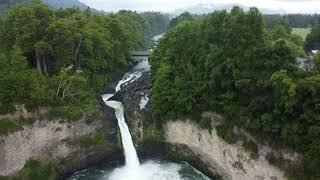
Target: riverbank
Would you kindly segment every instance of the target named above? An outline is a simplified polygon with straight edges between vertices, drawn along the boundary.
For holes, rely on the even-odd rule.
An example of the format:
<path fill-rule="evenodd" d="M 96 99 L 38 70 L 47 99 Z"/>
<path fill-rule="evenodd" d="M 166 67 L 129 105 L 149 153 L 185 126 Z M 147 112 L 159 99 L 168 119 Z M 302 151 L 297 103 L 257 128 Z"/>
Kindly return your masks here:
<path fill-rule="evenodd" d="M 212 178 L 219 176 L 225 179 L 250 179 L 254 180 L 259 179 L 286 179 L 283 172 L 277 168 L 269 164 L 264 155 L 260 156 L 256 159 L 252 158 L 250 152 L 244 149 L 241 142 L 234 144 L 228 144 L 217 135 L 215 127 L 217 124 L 216 116 L 209 116 L 213 128 L 210 133 L 207 129 L 203 129 L 189 119 L 185 119 L 178 121 L 169 121 L 160 128 L 152 115 L 152 109 L 149 102 L 144 108 L 140 108 L 141 101 L 146 95 L 150 97 L 151 93 L 151 77 L 149 73 L 144 73 L 141 78 L 123 88 L 120 92 L 116 94 L 115 98 L 122 101 L 125 107 L 126 117 L 128 123 L 135 142 L 137 144 L 139 155 L 148 159 L 154 155 L 171 160 L 182 161 L 186 161 Z"/>

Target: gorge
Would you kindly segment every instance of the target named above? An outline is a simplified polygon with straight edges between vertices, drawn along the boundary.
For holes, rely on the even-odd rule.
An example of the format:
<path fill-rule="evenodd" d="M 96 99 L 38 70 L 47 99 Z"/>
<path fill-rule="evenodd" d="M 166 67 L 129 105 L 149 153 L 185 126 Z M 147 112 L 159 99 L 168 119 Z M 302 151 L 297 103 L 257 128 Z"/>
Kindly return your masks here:
<path fill-rule="evenodd" d="M 293 31 L 289 16 L 265 16 L 256 8 L 244 10 L 236 6 L 229 11 L 223 10 L 199 16 L 187 12 L 173 18 L 166 14 L 155 12 L 138 12 L 127 10 L 104 14 L 89 9 L 83 10 L 74 8 L 54 9 L 37 0 L 26 4 L 18 5 L 0 13 L 0 116 L 0 180 L 150 180 L 221 180 L 317 180 L 320 176 L 320 160 L 318 154 L 320 150 L 320 104 L 320 54 L 313 54 L 320 28 L 313 28 L 305 40 Z M 306 15 L 290 17 L 299 20 L 306 20 Z M 309 66 L 301 66 L 302 61 Z"/>
<path fill-rule="evenodd" d="M 102 97 L 106 105 L 111 107 L 115 109 L 115 114 L 118 121 L 118 125 L 120 130 L 125 159 L 125 165 L 122 167 L 118 167 L 110 171 L 110 167 L 100 171 L 86 171 L 77 173 L 74 177 L 70 178 L 71 179 L 79 180 L 84 179 L 97 179 L 120 180 L 127 180 L 129 176 L 131 180 L 147 180 L 151 179 L 158 180 L 178 180 L 187 179 L 210 180 L 206 176 L 186 163 L 174 163 L 165 161 L 157 160 L 145 160 L 141 165 L 134 145 L 128 126 L 125 121 L 124 113 L 124 109 L 122 103 L 114 100 L 110 100 L 115 94 L 103 94 Z M 125 74 L 122 80 L 120 80 L 115 89 L 116 92 L 120 91 L 121 87 L 125 86 L 129 83 L 134 81 L 142 76 L 142 73 L 150 71 L 150 67 L 147 60 L 147 59 L 138 64 L 129 72 Z"/>

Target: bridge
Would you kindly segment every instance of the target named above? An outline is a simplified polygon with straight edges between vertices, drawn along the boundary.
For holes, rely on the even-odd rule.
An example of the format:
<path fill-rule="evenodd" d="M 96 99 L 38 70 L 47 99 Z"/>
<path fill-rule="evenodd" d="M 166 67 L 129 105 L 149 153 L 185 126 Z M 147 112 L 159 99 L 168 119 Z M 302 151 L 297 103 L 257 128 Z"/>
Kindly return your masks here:
<path fill-rule="evenodd" d="M 149 51 L 133 51 L 131 52 L 130 53 L 130 58 L 132 61 L 139 62 L 146 60 L 150 55 L 152 53 Z"/>

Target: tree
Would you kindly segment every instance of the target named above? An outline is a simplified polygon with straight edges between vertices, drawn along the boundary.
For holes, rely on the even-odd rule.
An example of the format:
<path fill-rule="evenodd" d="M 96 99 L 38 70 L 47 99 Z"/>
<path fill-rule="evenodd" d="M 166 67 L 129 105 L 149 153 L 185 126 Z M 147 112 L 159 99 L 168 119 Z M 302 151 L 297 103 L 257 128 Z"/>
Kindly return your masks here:
<path fill-rule="evenodd" d="M 91 104 L 94 99 L 95 94 L 99 92 L 106 86 L 110 79 L 122 74 L 123 70 L 127 68 L 127 58 L 130 50 L 147 47 L 150 36 L 150 30 L 148 25 L 154 23 L 152 18 L 148 21 L 138 13 L 129 11 L 120 11 L 119 13 L 106 15 L 93 13 L 88 9 L 83 12 L 78 9 L 64 9 L 54 10 L 43 4 L 38 0 L 34 0 L 29 4 L 24 6 L 20 5 L 16 6 L 9 11 L 0 23 L 0 38 L 2 43 L 0 45 L 0 81 L 1 85 L 0 90 L 0 109 L 5 111 L 14 110 L 13 105 L 18 104 L 24 104 L 28 107 L 33 108 L 44 105 L 78 107 L 77 112 L 81 112 L 84 102 Z"/>
<path fill-rule="evenodd" d="M 194 19 L 190 13 L 189 12 L 185 12 L 176 17 L 171 20 L 169 24 L 169 29 L 171 29 L 175 27 L 180 23 L 186 21 L 190 21 L 194 20 Z"/>
<path fill-rule="evenodd" d="M 256 138 L 280 146 L 288 146 L 305 155 L 302 161 L 296 168 L 292 178 L 299 179 L 306 177 L 310 179 L 317 179 L 319 172 L 319 163 L 316 153 L 319 143 L 319 134 L 320 120 L 319 108 L 320 86 L 318 72 L 305 72 L 299 69 L 296 60 L 299 51 L 301 52 L 302 43 L 301 39 L 291 34 L 291 29 L 286 20 L 281 17 L 280 22 L 272 24 L 266 29 L 264 25 L 262 16 L 257 9 L 253 8 L 246 12 L 236 6 L 230 13 L 223 11 L 217 11 L 202 19 L 182 22 L 174 28 L 169 31 L 159 43 L 149 59 L 152 66 L 152 81 L 153 89 L 151 99 L 152 108 L 158 116 L 157 122 L 162 122 L 168 119 L 173 119 L 208 110 L 218 111 L 226 116 L 223 125 L 229 128 L 223 128 L 223 134 L 230 134 L 226 130 L 231 129 L 234 125 L 242 127 L 256 136 Z M 317 55 L 314 60 L 317 67 L 319 57 Z"/>
<path fill-rule="evenodd" d="M 40 58 L 39 51 L 39 45 L 36 44 L 41 42 L 45 35 L 45 32 L 50 23 L 52 22 L 53 14 L 52 10 L 48 7 L 36 1 L 34 1 L 31 5 L 27 7 L 21 6 L 17 6 L 10 11 L 4 20 L 4 29 L 2 32 L 2 39 L 5 43 L 5 52 L 9 55 L 13 52 L 9 51 L 15 46 L 18 46 L 23 52 L 32 66 L 37 67 L 38 71 L 42 72 L 46 70 L 46 65 L 45 58 Z"/>
<path fill-rule="evenodd" d="M 320 48 L 320 25 L 317 25 L 313 27 L 310 34 L 308 34 L 305 42 L 304 49 L 308 52 L 310 52 L 312 50 L 319 50 Z"/>
<path fill-rule="evenodd" d="M 313 62 L 315 67 L 318 71 L 319 73 L 320 71 L 320 54 L 318 53 L 315 57 L 314 55 Z"/>
<path fill-rule="evenodd" d="M 87 80 L 83 75 L 81 72 L 72 73 L 72 67 L 70 67 L 62 69 L 58 76 L 53 78 L 54 83 L 56 87 L 55 92 L 56 97 L 61 103 L 65 103 L 66 98 L 69 102 L 76 101 L 76 98 L 80 99 L 83 97 L 82 96 L 86 95 L 88 90 L 89 90 L 87 84 Z"/>
<path fill-rule="evenodd" d="M 27 60 L 25 56 L 23 56 L 23 53 L 19 47 L 14 47 L 13 53 L 10 61 L 10 67 L 17 71 L 19 71 L 26 70 L 28 66 L 27 64 Z"/>

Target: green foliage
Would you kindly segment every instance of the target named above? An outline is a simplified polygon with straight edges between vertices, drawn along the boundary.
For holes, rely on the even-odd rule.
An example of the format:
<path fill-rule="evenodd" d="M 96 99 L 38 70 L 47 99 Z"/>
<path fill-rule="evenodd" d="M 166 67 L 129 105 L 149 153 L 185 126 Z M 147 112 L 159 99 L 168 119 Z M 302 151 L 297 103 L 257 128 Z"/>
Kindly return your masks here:
<path fill-rule="evenodd" d="M 10 120 L 4 119 L 0 119 L 0 136 L 4 135 L 8 135 L 8 134 L 18 131 L 23 130 L 23 127 Z"/>
<path fill-rule="evenodd" d="M 311 31 L 311 28 L 293 28 L 292 31 L 292 33 L 297 35 L 303 38 L 303 40 L 305 40 L 307 36 Z"/>
<path fill-rule="evenodd" d="M 129 47 L 131 50 L 136 49 L 144 49 L 149 46 L 150 46 L 150 36 L 148 36 L 149 31 L 148 27 L 148 22 L 142 16 L 135 12 L 122 10 L 123 11 L 119 11 L 116 15 L 116 18 L 121 25 L 123 29 L 124 37 L 122 37 L 128 41 Z M 117 35 L 119 34 L 115 34 L 113 35 Z"/>
<path fill-rule="evenodd" d="M 91 108 L 97 94 L 107 86 L 108 82 L 127 68 L 127 58 L 129 54 L 129 50 L 133 50 L 148 47 L 151 27 L 158 26 L 165 23 L 165 19 L 158 14 L 148 13 L 141 15 L 135 12 L 127 11 L 120 11 L 119 13 L 106 15 L 93 13 L 89 10 L 83 12 L 78 9 L 64 9 L 54 10 L 38 1 L 33 1 L 27 5 L 19 5 L 12 8 L 4 17 L 0 24 L 0 37 L 1 41 L 0 50 L 0 112 L 6 114 L 14 111 L 14 104 L 25 104 L 28 110 L 33 110 L 40 106 L 54 106 L 53 110 L 49 116 L 68 118 L 72 120 L 79 119 L 83 112 Z"/>
<path fill-rule="evenodd" d="M 176 17 L 172 19 L 171 20 L 169 24 L 169 29 L 171 29 L 175 27 L 179 24 L 186 21 L 193 21 L 194 19 L 190 13 L 189 12 L 185 12 Z"/>
<path fill-rule="evenodd" d="M 272 165 L 280 168 L 283 167 L 284 167 L 284 159 L 276 157 L 275 156 L 273 153 L 269 153 L 266 157 L 267 161 Z"/>
<path fill-rule="evenodd" d="M 320 25 L 318 24 L 319 25 L 315 25 L 311 30 L 310 34 L 307 35 L 306 40 L 304 45 L 304 49 L 308 52 L 310 52 L 312 50 L 319 50 L 320 48 Z"/>
<path fill-rule="evenodd" d="M 236 143 L 238 139 L 237 138 L 232 129 L 232 127 L 229 127 L 231 126 L 225 124 L 221 124 L 216 127 L 217 133 L 217 135 L 221 138 L 226 142 L 230 144 L 232 144 Z"/>
<path fill-rule="evenodd" d="M 309 28 L 319 23 L 320 21 L 320 15 L 318 14 L 293 14 L 283 15 L 276 14 L 272 15 L 264 15 L 264 18 L 266 26 L 267 27 L 271 26 L 269 25 L 271 24 L 283 21 L 284 20 L 285 20 L 287 24 L 294 28 Z"/>
<path fill-rule="evenodd" d="M 32 109 L 37 105 L 44 105 L 48 102 L 50 97 L 50 93 L 48 87 L 46 83 L 46 79 L 37 72 L 32 70 L 26 70 L 18 71 L 9 69 L 0 71 L 0 85 L 1 83 L 0 92 L 0 107 L 2 112 L 6 114 L 7 107 L 12 107 L 13 104 L 18 103 L 22 103 L 27 105 L 27 108 Z M 11 108 L 7 109 L 10 110 Z"/>
<path fill-rule="evenodd" d="M 199 126 L 203 129 L 207 129 L 210 133 L 212 130 L 212 126 L 211 119 L 209 118 L 203 118 L 199 121 Z"/>
<path fill-rule="evenodd" d="M 8 10 L 18 4 L 26 4 L 30 2 L 30 0 L 2 0 L 4 1 L 0 1 L 0 17 L 5 14 Z"/>
<path fill-rule="evenodd" d="M 53 164 L 49 163 L 50 164 L 41 164 L 39 161 L 30 159 L 32 160 L 28 160 L 23 168 L 19 173 L 18 176 L 13 178 L 13 179 L 36 180 L 45 180 L 43 179 L 49 180 L 53 180 L 56 178 L 57 174 Z"/>
<path fill-rule="evenodd" d="M 80 119 L 83 115 L 84 112 L 89 112 L 82 106 L 58 106 L 60 107 L 56 107 L 49 111 L 45 116 L 46 117 L 50 119 L 60 118 L 71 121 L 75 121 Z"/>
<path fill-rule="evenodd" d="M 315 57 L 314 55 L 313 62 L 315 67 L 318 72 L 320 72 L 320 53 L 318 53 Z"/>
<path fill-rule="evenodd" d="M 250 154 L 251 158 L 256 159 L 260 158 L 259 157 L 258 147 L 256 143 L 251 140 L 247 141 L 245 141 L 243 145 L 243 146 L 246 150 L 250 152 Z"/>
<path fill-rule="evenodd" d="M 104 133 L 102 132 L 98 132 L 100 133 L 92 133 L 86 136 L 82 137 L 79 138 L 74 141 L 74 144 L 79 146 L 83 148 L 88 148 L 93 146 L 96 145 L 106 144 L 107 142 L 107 140 Z"/>
<path fill-rule="evenodd" d="M 304 155 L 304 159 L 308 159 L 309 163 L 301 163 L 298 169 L 300 174 L 310 177 L 309 179 L 316 179 L 320 167 L 313 149 L 317 149 L 320 136 L 320 115 L 319 106 L 320 80 L 318 72 L 303 72 L 297 67 L 296 58 L 303 54 L 302 46 L 303 38 L 291 34 L 291 27 L 286 18 L 281 19 L 281 21 L 272 23 L 265 29 L 262 16 L 257 9 L 253 8 L 246 13 L 236 6 L 231 12 L 219 11 L 215 12 L 203 19 L 183 22 L 168 32 L 151 55 L 153 93 L 151 99 L 153 109 L 160 124 L 167 119 L 173 119 L 188 115 L 195 109 L 202 111 L 209 109 L 221 112 L 226 118 L 222 125 L 217 127 L 217 132 L 219 136 L 229 143 L 234 143 L 237 139 L 232 130 L 234 125 L 242 126 L 262 141 L 268 141 L 273 145 L 290 147 Z M 249 143 L 248 148 L 256 150 L 253 144 Z"/>
<path fill-rule="evenodd" d="M 153 95 L 151 100 L 152 104 L 160 104 L 165 103 L 169 105 L 173 103 L 171 97 L 171 88 L 169 87 L 171 78 L 173 73 L 172 70 L 171 66 L 164 63 L 163 63 L 159 69 L 158 74 L 154 80 L 153 93 L 154 91 L 155 95 Z M 175 117 L 175 115 L 172 110 L 173 106 L 160 106 L 157 108 L 155 108 L 155 113 L 159 115 L 160 116 L 164 111 L 167 115 L 171 117 Z"/>
<path fill-rule="evenodd" d="M 266 27 L 267 32 L 267 36 L 270 41 L 285 40 L 286 40 L 290 48 L 295 54 L 295 56 L 304 57 L 305 55 L 303 48 L 304 38 L 299 35 L 295 34 L 296 30 L 292 29 L 287 18 L 284 17 L 284 18 L 269 22 L 269 23 Z"/>

